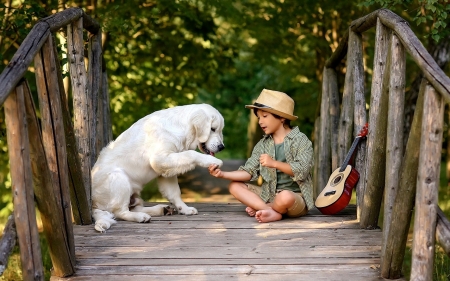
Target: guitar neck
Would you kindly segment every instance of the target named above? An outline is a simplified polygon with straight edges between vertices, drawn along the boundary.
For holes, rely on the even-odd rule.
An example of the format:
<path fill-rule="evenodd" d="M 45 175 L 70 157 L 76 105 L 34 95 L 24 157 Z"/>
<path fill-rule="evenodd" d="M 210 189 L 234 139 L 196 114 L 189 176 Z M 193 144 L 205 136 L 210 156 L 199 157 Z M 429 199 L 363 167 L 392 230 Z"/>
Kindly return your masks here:
<path fill-rule="evenodd" d="M 353 142 L 351 147 L 341 167 L 339 171 L 342 172 L 346 169 L 347 166 L 350 161 L 353 154 L 361 138 L 360 136 L 357 136 Z"/>

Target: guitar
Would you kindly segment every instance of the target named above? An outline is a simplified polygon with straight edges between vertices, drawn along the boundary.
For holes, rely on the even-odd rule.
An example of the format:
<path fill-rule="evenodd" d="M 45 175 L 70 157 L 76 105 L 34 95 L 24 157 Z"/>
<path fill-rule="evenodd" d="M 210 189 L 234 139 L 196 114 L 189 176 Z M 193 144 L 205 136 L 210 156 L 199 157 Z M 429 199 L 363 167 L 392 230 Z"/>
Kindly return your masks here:
<path fill-rule="evenodd" d="M 319 195 L 316 200 L 315 203 L 316 208 L 323 214 L 328 215 L 334 214 L 344 209 L 348 204 L 352 196 L 352 190 L 357 183 L 360 176 L 358 171 L 349 164 L 355 150 L 360 140 L 366 136 L 368 132 L 368 124 L 365 124 L 353 142 L 351 147 L 341 167 L 338 168 L 332 173 L 326 186 Z"/>

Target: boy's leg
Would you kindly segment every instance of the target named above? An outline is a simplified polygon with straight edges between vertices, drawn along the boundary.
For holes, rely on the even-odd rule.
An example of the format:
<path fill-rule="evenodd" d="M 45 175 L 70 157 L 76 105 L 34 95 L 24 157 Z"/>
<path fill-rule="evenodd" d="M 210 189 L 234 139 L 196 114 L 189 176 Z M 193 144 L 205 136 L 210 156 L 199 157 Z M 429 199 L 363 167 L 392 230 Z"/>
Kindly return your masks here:
<path fill-rule="evenodd" d="M 283 214 L 287 213 L 295 206 L 299 206 L 294 209 L 297 209 L 303 210 L 305 206 L 305 201 L 300 197 L 300 201 L 296 193 L 287 190 L 283 190 L 276 195 L 272 204 L 271 205 L 271 209 L 267 209 L 256 212 L 255 218 L 260 222 L 269 222 L 274 221 L 281 220 Z"/>
<path fill-rule="evenodd" d="M 266 204 L 255 191 L 248 187 L 246 183 L 240 182 L 231 182 L 229 186 L 229 190 L 232 195 L 238 200 L 245 205 L 250 208 L 254 211 L 270 208 Z M 253 212 L 247 208 L 246 211 L 251 217 Z"/>

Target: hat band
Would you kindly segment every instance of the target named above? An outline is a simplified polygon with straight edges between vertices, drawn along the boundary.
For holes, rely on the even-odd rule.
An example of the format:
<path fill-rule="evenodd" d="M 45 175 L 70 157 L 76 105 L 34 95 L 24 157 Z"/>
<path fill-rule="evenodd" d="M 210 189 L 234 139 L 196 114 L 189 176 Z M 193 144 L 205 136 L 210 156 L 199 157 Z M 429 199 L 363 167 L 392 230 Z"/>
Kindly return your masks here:
<path fill-rule="evenodd" d="M 253 105 L 257 107 L 268 108 L 272 108 L 268 106 L 260 103 L 256 103 L 256 101 Z"/>

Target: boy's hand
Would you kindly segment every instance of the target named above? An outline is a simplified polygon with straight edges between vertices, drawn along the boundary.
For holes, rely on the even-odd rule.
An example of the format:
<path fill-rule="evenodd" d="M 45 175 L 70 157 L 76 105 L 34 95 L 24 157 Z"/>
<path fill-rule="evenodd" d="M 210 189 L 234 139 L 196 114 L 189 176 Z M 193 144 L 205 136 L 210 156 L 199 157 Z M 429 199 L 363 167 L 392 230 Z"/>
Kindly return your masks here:
<path fill-rule="evenodd" d="M 213 176 L 217 178 L 219 178 L 223 177 L 223 174 L 218 165 L 212 164 L 208 167 L 208 169 L 209 173 Z"/>
<path fill-rule="evenodd" d="M 275 165 L 276 161 L 271 158 L 268 154 L 261 154 L 259 160 L 261 165 L 265 167 L 274 168 L 275 168 Z"/>

